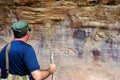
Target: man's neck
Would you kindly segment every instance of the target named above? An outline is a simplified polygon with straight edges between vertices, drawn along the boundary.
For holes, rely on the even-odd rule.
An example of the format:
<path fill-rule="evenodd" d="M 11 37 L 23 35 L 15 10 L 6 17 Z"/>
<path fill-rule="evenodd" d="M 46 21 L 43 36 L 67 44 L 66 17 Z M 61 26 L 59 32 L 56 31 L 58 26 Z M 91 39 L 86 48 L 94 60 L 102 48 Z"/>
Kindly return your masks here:
<path fill-rule="evenodd" d="M 18 40 L 22 41 L 26 43 L 28 41 L 24 38 L 16 38 L 13 40 Z"/>

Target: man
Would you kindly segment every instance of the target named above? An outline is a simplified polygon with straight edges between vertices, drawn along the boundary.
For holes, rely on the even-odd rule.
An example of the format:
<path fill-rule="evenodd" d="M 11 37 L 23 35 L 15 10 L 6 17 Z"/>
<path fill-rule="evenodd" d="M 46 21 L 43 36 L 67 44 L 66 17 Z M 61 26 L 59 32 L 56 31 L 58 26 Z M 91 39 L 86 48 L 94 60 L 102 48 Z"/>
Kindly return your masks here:
<path fill-rule="evenodd" d="M 49 68 L 45 70 L 41 70 L 36 57 L 35 52 L 31 45 L 27 44 L 27 40 L 29 39 L 30 35 L 31 28 L 26 21 L 22 20 L 19 21 L 13 24 L 12 28 L 14 35 L 14 39 L 11 43 L 11 45 L 10 49 L 8 53 L 9 57 L 9 72 L 11 76 L 21 76 L 31 75 L 33 79 L 34 80 L 42 80 L 46 78 L 51 74 L 52 74 L 56 71 L 56 67 L 55 64 L 50 64 L 50 67 Z M 7 45 L 2 49 L 2 50 L 0 54 L 0 66 L 2 69 L 2 75 L 3 73 L 2 77 L 5 78 L 6 76 L 6 64 L 5 53 Z M 10 80 L 12 79 L 9 79 L 9 77 L 8 75 L 8 80 Z M 31 80 L 30 77 L 31 76 L 29 76 L 29 80 Z M 13 80 L 18 80 L 16 79 L 15 79 Z"/>

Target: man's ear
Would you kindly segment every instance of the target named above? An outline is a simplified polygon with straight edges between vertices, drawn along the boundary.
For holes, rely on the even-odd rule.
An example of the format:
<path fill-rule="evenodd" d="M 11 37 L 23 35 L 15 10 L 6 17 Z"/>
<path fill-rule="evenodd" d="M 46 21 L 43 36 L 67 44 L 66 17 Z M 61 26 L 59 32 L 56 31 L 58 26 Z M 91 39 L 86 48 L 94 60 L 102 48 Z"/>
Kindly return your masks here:
<path fill-rule="evenodd" d="M 28 30 L 26 33 L 26 37 L 27 36 L 30 34 Z"/>

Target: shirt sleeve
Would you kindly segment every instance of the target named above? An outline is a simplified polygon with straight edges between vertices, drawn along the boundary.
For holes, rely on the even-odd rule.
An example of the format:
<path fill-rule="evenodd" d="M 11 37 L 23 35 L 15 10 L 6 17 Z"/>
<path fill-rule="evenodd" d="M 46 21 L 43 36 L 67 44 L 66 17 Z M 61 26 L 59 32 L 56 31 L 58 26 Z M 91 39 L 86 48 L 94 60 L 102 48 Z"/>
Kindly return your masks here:
<path fill-rule="evenodd" d="M 2 78 L 6 78 L 7 77 L 6 72 L 6 64 L 5 60 L 6 62 L 5 58 L 5 54 L 6 46 L 0 51 L 0 67 L 2 72 L 1 77 Z"/>
<path fill-rule="evenodd" d="M 30 73 L 36 70 L 40 69 L 39 63 L 38 63 L 34 49 L 33 50 L 32 46 L 27 46 L 29 47 L 25 50 L 26 52 L 24 54 L 24 59 L 26 66 L 30 72 Z"/>

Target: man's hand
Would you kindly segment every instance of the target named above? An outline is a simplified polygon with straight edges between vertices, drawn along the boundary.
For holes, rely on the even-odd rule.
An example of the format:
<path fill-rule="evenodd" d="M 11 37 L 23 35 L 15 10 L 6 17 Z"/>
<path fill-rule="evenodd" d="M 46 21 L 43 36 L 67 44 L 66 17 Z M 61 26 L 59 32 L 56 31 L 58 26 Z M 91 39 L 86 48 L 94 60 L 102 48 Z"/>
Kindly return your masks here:
<path fill-rule="evenodd" d="M 49 71 L 51 74 L 55 72 L 56 70 L 56 65 L 54 64 L 50 64 Z"/>

